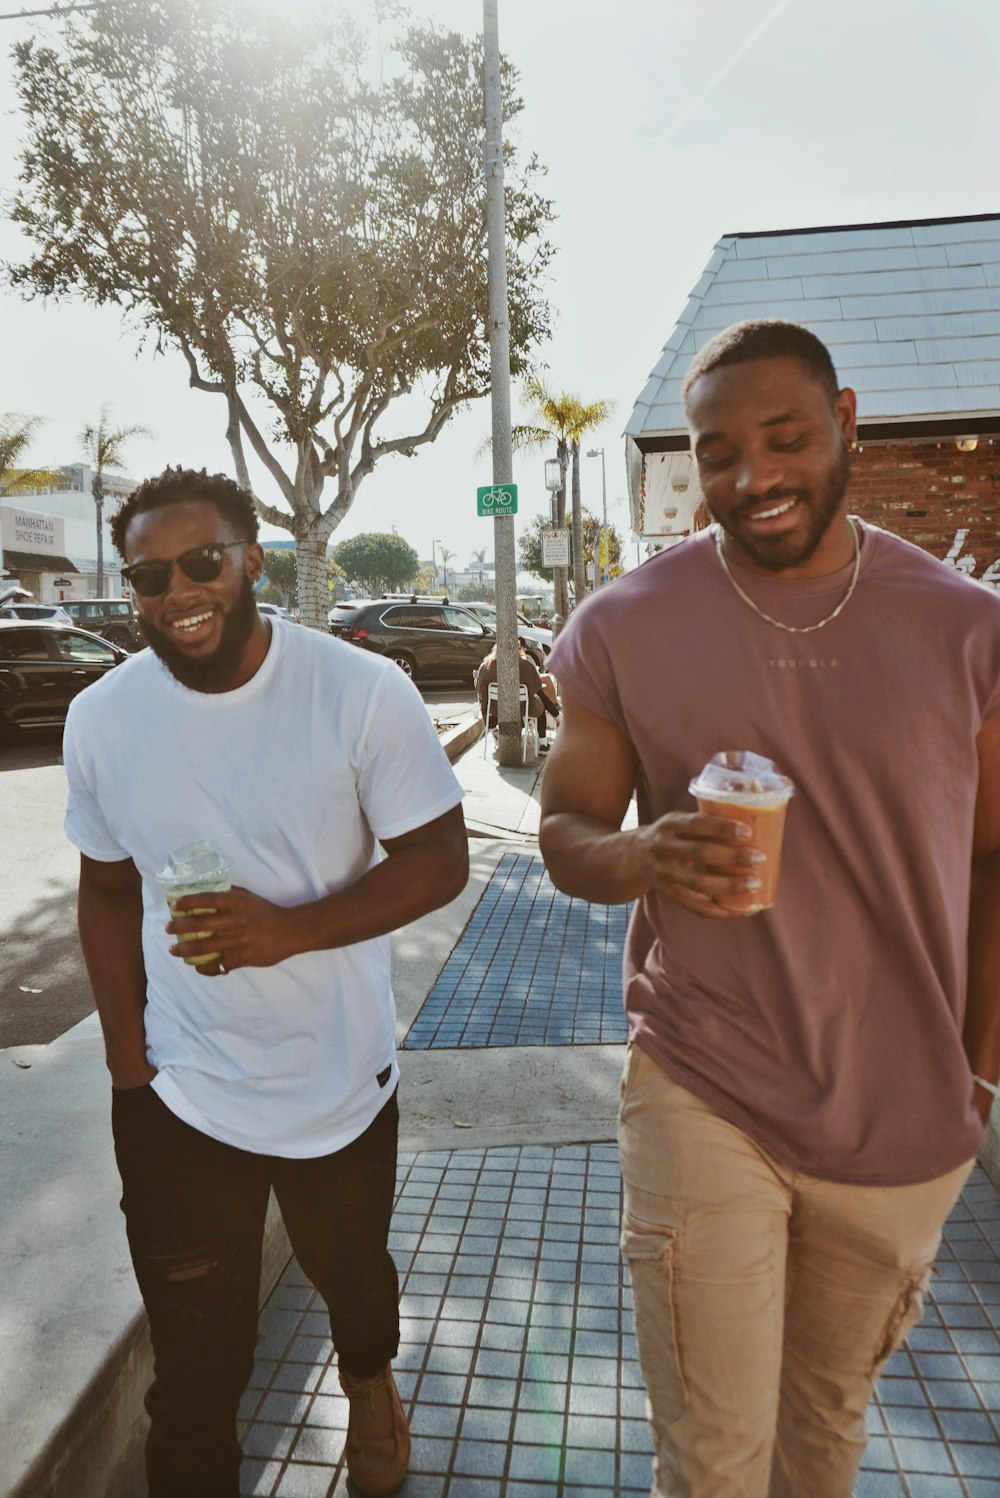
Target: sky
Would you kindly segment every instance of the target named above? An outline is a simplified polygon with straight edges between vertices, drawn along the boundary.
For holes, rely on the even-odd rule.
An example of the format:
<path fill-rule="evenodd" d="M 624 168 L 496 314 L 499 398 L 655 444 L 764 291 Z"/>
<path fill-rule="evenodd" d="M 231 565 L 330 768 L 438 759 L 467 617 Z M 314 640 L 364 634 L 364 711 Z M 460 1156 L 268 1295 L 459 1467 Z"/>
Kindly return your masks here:
<path fill-rule="evenodd" d="M 525 107 L 516 124 L 517 139 L 547 164 L 546 192 L 554 199 L 556 252 L 546 289 L 553 309 L 552 336 L 541 351 L 552 386 L 614 403 L 614 414 L 592 443 L 606 450 L 608 518 L 630 539 L 622 429 L 718 238 L 727 233 L 996 212 L 1000 150 L 1000 4 L 984 0 L 759 0 L 499 0 L 500 46 L 518 69 Z M 25 302 L 0 281 L 0 408 L 46 418 L 30 457 L 39 464 L 79 461 L 78 432 L 108 401 L 117 424 L 144 424 L 154 435 L 132 443 L 130 471 L 139 478 L 174 463 L 232 473 L 222 397 L 191 391 L 180 353 L 155 356 L 113 309 Z M 364 483 L 333 541 L 364 531 L 397 529 L 424 559 L 446 546 L 460 567 L 482 546 L 493 556 L 493 522 L 476 517 L 475 489 L 491 481 L 490 458 L 476 455 L 491 426 L 488 404 L 480 401 L 452 421 L 435 443 L 410 458 L 387 458 Z M 11 84 L 9 46 L 30 33 L 28 21 L 0 21 L 0 215 L 14 185 L 21 125 Z M 548 511 L 541 452 L 514 456 L 520 524 Z M 481 0 L 411 0 L 412 13 L 470 33 L 482 29 Z M 601 462 L 583 459 L 583 502 L 596 514 L 601 508 Z M 0 261 L 19 257 L 20 234 L 0 217 Z M 259 476 L 261 498 L 279 502 L 270 479 Z M 285 10 L 308 0 L 273 0 Z M 515 421 L 526 417 L 515 390 Z M 0 14 L 20 7 L 0 0 Z"/>

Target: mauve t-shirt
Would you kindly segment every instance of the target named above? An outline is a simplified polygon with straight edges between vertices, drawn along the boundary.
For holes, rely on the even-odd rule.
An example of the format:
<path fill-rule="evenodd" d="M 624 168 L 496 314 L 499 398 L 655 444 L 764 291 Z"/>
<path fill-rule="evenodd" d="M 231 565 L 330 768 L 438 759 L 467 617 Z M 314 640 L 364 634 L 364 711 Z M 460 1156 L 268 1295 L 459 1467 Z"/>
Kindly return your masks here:
<path fill-rule="evenodd" d="M 638 900 L 629 931 L 623 976 L 630 1035 L 670 1076 L 740 1127 L 781 1162 L 822 1179 L 872 1185 L 899 1185 L 933 1179 L 974 1156 L 983 1138 L 960 1036 L 965 1002 L 972 838 L 977 782 L 976 738 L 985 720 L 1000 711 L 1000 597 L 887 532 L 864 526 L 858 587 L 838 618 L 812 634 L 790 634 L 760 619 L 737 594 L 720 565 L 711 530 L 692 537 L 596 595 L 578 608 L 552 653 L 551 668 L 574 698 L 624 730 L 641 763 L 640 810 L 643 821 L 695 806 L 687 786 L 711 755 L 725 749 L 751 749 L 772 759 L 797 787 L 788 812 L 777 904 L 757 916 L 725 923 L 704 920 L 655 893 Z M 848 589 L 853 565 L 821 578 L 794 581 L 733 569 L 744 590 L 768 613 L 798 627 L 823 619 Z"/>

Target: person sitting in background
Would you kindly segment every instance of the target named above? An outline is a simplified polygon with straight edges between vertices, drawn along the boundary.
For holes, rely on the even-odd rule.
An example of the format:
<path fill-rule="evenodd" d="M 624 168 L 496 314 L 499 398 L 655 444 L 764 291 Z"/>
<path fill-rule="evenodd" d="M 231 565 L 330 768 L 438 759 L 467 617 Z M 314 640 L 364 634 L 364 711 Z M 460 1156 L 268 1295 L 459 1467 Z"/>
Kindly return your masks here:
<path fill-rule="evenodd" d="M 545 690 L 535 664 L 527 654 L 525 640 L 520 636 L 518 640 L 519 652 L 518 663 L 519 683 L 527 688 L 529 697 L 529 714 L 535 718 L 538 730 L 539 752 L 546 753 L 550 747 L 547 739 L 546 714 L 550 713 L 558 718 L 558 706 Z M 476 685 L 482 714 L 488 730 L 496 725 L 489 720 L 487 710 L 488 688 L 490 684 L 497 681 L 497 648 L 495 645 L 482 662 L 476 677 Z"/>
<path fill-rule="evenodd" d="M 519 662 L 526 661 L 537 673 L 539 684 L 537 694 L 543 706 L 543 712 L 536 716 L 540 752 L 547 752 L 549 748 L 547 736 L 547 718 L 549 714 L 556 721 L 560 712 L 554 678 L 547 672 L 539 671 L 527 648 L 525 637 L 518 636 Z"/>
<path fill-rule="evenodd" d="M 555 703 L 557 709 L 559 709 L 558 691 L 556 678 L 547 671 L 543 670 L 539 672 L 539 676 L 543 691 L 543 693 Z"/>

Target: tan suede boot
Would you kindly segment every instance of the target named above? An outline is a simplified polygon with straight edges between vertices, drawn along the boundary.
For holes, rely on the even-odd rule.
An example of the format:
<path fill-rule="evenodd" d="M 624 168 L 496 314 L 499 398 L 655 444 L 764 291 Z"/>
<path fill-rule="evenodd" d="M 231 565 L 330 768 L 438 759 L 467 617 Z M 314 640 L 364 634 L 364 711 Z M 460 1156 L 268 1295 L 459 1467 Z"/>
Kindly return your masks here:
<path fill-rule="evenodd" d="M 391 1363 L 371 1378 L 357 1379 L 343 1372 L 339 1373 L 341 1386 L 350 1403 L 349 1425 L 344 1452 L 349 1476 L 360 1493 L 367 1495 L 387 1495 L 403 1481 L 407 1471 L 411 1446 L 407 1420 L 395 1385 Z"/>

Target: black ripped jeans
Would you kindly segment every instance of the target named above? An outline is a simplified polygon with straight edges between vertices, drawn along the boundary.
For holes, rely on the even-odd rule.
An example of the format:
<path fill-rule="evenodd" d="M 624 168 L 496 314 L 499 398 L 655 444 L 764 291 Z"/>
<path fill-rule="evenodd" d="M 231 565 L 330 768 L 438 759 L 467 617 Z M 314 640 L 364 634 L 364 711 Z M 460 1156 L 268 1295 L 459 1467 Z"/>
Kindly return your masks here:
<path fill-rule="evenodd" d="M 398 1276 L 387 1246 L 395 1185 L 398 1108 L 394 1094 L 364 1134 L 336 1154 L 310 1159 L 290 1159 L 252 1154 L 213 1140 L 178 1119 L 148 1087 L 113 1092 L 112 1115 L 116 1155 L 123 1184 L 122 1206 L 135 1273 L 148 1315 L 155 1360 L 154 1379 L 145 1398 L 151 1424 L 145 1453 L 150 1498 L 238 1498 L 241 1453 L 237 1437 L 237 1411 L 254 1365 L 263 1232 L 269 1189 L 273 1186 L 292 1246 L 303 1270 L 326 1300 L 340 1369 L 362 1378 L 376 1373 L 396 1355 L 399 1337 Z"/>

